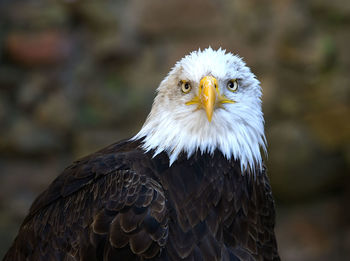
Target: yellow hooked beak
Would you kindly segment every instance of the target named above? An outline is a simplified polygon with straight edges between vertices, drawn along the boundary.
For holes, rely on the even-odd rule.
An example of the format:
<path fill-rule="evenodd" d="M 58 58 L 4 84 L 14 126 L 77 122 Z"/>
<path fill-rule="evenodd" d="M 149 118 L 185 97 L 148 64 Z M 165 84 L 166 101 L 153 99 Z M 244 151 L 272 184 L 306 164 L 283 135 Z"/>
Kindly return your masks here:
<path fill-rule="evenodd" d="M 210 76 L 203 77 L 199 84 L 199 95 L 201 103 L 206 112 L 207 117 L 209 122 L 211 122 L 212 117 L 216 101 L 216 97 L 217 95 L 216 93 L 217 81 L 214 77 Z"/>
<path fill-rule="evenodd" d="M 198 92 L 198 96 L 194 97 L 191 101 L 187 102 L 186 105 L 198 104 L 198 109 L 203 108 L 206 112 L 207 118 L 209 122 L 211 122 L 214 110 L 217 107 L 215 106 L 219 106 L 223 103 L 235 103 L 235 102 L 228 99 L 223 95 L 220 95 L 216 78 L 212 76 L 206 76 L 201 79 L 201 80 L 199 84 Z"/>

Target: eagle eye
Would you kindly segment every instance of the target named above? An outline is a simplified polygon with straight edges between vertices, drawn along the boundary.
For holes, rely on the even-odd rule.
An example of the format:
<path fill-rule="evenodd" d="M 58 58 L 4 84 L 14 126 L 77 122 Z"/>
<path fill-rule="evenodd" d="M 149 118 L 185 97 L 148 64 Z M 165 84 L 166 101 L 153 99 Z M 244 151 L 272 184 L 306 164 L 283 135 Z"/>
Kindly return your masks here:
<path fill-rule="evenodd" d="M 237 79 L 233 79 L 229 81 L 228 80 L 227 87 L 228 89 L 233 92 L 236 92 L 238 88 L 238 83 Z"/>
<path fill-rule="evenodd" d="M 181 84 L 181 88 L 183 93 L 187 93 L 190 92 L 191 88 L 192 88 L 190 83 L 186 81 L 182 81 L 180 82 Z"/>

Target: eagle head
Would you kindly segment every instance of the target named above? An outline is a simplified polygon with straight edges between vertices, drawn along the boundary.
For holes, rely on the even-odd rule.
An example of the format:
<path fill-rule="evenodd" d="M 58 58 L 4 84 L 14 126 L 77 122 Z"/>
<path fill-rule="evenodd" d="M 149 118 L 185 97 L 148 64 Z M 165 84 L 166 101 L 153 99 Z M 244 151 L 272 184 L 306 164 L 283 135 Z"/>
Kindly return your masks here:
<path fill-rule="evenodd" d="M 228 160 L 232 159 L 239 160 L 242 171 L 249 170 L 254 172 L 262 167 L 261 147 L 266 154 L 266 141 L 264 133 L 264 120 L 261 108 L 261 88 L 259 82 L 240 57 L 227 52 L 221 49 L 214 50 L 210 47 L 204 50 L 193 51 L 176 63 L 167 76 L 160 84 L 150 113 L 141 130 L 133 139 L 143 139 L 142 147 L 147 151 L 154 150 L 155 155 L 165 151 L 169 156 L 170 165 L 176 160 L 180 153 L 186 153 L 188 158 L 197 151 L 211 154 L 219 149 Z"/>

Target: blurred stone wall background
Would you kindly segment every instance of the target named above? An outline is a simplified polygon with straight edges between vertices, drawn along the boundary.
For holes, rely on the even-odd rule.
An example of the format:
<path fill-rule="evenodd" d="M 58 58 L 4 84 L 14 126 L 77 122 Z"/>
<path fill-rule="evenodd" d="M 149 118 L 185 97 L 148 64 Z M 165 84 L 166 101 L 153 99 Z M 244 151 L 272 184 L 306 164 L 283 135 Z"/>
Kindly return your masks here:
<path fill-rule="evenodd" d="M 0 258 L 5 253 L 32 201 L 70 162 L 120 139 L 130 137 L 140 128 L 150 108 L 157 86 L 175 62 L 190 51 L 211 46 L 215 48 L 222 47 L 243 57 L 261 81 L 264 92 L 263 100 L 269 149 L 267 164 L 277 205 L 277 234 L 282 261 L 350 260 L 350 178 L 349 174 L 350 158 L 350 0 L 274 0 L 217 1 L 209 0 L 178 1 L 150 0 L 92 1 L 0 0 Z"/>

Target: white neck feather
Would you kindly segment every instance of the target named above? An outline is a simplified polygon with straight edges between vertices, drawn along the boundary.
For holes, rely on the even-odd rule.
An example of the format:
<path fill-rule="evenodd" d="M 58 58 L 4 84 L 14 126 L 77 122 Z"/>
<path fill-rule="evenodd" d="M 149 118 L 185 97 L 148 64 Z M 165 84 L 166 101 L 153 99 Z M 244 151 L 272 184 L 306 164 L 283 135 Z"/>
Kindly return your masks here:
<path fill-rule="evenodd" d="M 262 114 L 256 115 L 246 113 L 243 115 L 231 115 L 226 110 L 220 109 L 214 115 L 211 123 L 207 122 L 205 111 L 201 110 L 185 117 L 181 115 L 177 115 L 170 111 L 166 111 L 156 114 L 152 111 L 139 133 L 133 137 L 133 140 L 139 139 L 143 139 L 143 143 L 142 148 L 146 151 L 154 150 L 156 155 L 164 151 L 169 155 L 170 165 L 175 161 L 181 152 L 185 152 L 189 157 L 198 150 L 202 153 L 213 153 L 215 149 L 219 149 L 227 159 L 235 159 L 240 161 L 242 172 L 249 168 L 253 173 L 257 169 L 262 169 L 262 160 L 260 146 L 266 154 L 266 142 L 264 133 L 263 118 Z M 198 113 L 203 115 L 198 117 Z"/>

